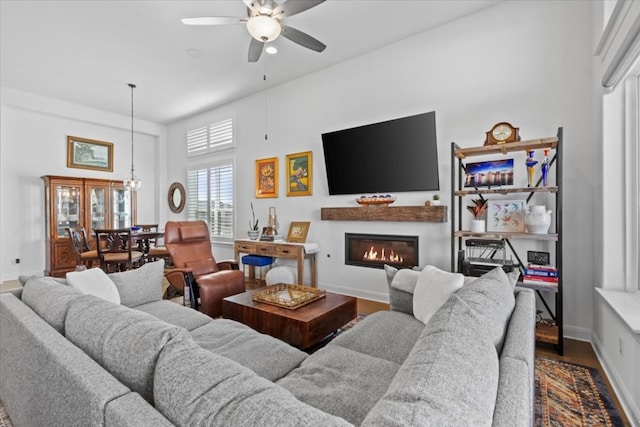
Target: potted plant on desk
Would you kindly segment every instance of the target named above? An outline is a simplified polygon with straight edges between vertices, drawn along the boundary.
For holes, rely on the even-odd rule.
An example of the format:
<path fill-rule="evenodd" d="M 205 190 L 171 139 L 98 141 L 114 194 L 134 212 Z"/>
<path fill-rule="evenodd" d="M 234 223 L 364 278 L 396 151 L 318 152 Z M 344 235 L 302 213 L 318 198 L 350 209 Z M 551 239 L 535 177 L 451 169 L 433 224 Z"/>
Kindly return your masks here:
<path fill-rule="evenodd" d="M 252 202 L 251 204 L 252 217 L 252 221 L 250 221 L 250 228 L 248 232 L 248 235 L 251 240 L 257 240 L 257 239 L 259 235 L 259 228 L 258 226 L 259 220 L 255 218 L 255 214 Z"/>

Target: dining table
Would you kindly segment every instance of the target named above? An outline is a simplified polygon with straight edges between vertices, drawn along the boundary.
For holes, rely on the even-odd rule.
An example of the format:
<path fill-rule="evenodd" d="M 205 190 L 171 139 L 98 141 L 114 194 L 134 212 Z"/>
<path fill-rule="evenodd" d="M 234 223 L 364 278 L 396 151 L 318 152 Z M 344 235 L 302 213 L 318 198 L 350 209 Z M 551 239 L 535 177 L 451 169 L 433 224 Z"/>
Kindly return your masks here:
<path fill-rule="evenodd" d="M 164 231 L 135 231 L 131 233 L 131 237 L 132 241 L 136 242 L 140 251 L 144 254 L 145 258 L 146 258 L 151 246 L 151 241 L 155 239 L 162 238 L 164 237 Z"/>

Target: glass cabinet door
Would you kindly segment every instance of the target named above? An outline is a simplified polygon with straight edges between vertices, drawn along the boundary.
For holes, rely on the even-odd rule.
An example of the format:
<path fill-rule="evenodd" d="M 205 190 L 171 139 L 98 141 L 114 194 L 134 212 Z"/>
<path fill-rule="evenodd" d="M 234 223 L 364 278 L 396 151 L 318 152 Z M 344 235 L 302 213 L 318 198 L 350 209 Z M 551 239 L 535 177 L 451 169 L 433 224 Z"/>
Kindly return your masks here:
<path fill-rule="evenodd" d="M 112 209 L 113 221 L 112 228 L 128 228 L 132 226 L 132 195 L 130 190 L 122 188 L 112 189 Z"/>
<path fill-rule="evenodd" d="M 54 212 L 55 216 L 53 222 L 56 226 L 56 237 L 67 237 L 66 227 L 78 227 L 80 219 L 81 188 L 77 186 L 57 185 L 55 192 L 56 207 Z"/>
<path fill-rule="evenodd" d="M 106 203 L 106 189 L 98 187 L 91 187 L 89 193 L 89 200 L 90 206 L 89 206 L 91 230 L 87 230 L 88 234 L 94 229 L 102 229 L 107 228 L 106 219 L 108 205 Z"/>

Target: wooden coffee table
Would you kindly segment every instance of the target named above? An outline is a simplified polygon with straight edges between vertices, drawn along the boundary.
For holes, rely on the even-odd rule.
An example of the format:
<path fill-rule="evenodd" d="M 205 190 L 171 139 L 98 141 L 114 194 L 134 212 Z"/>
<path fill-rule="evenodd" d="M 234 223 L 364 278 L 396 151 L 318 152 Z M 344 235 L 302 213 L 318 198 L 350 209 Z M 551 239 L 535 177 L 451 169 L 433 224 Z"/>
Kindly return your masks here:
<path fill-rule="evenodd" d="M 259 332 L 270 335 L 301 349 L 306 349 L 321 342 L 331 334 L 357 316 L 357 298 L 327 292 L 325 297 L 297 309 L 293 310 L 272 305 L 253 301 L 252 296 L 258 289 L 227 297 L 223 299 L 223 317 L 237 321 L 251 327 Z"/>

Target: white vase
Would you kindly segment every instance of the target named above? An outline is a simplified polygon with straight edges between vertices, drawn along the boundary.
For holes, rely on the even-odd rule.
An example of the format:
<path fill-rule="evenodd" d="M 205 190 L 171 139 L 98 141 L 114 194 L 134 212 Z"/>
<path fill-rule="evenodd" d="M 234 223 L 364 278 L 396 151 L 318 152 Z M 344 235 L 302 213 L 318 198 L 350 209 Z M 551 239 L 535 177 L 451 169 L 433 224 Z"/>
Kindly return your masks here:
<path fill-rule="evenodd" d="M 548 232 L 551 222 L 551 210 L 546 210 L 545 205 L 536 205 L 532 206 L 528 206 L 526 211 L 525 222 L 528 233 L 537 234 L 545 234 Z"/>
<path fill-rule="evenodd" d="M 431 201 L 431 206 L 440 206 L 441 202 L 440 200 L 435 200 L 435 199 Z"/>
<path fill-rule="evenodd" d="M 255 240 L 258 238 L 259 234 L 259 230 L 249 230 L 248 232 L 248 236 L 250 240 Z"/>
<path fill-rule="evenodd" d="M 482 220 L 473 219 L 472 221 L 471 219 L 471 232 L 478 233 L 484 233 L 485 231 L 485 222 L 486 221 Z"/>

